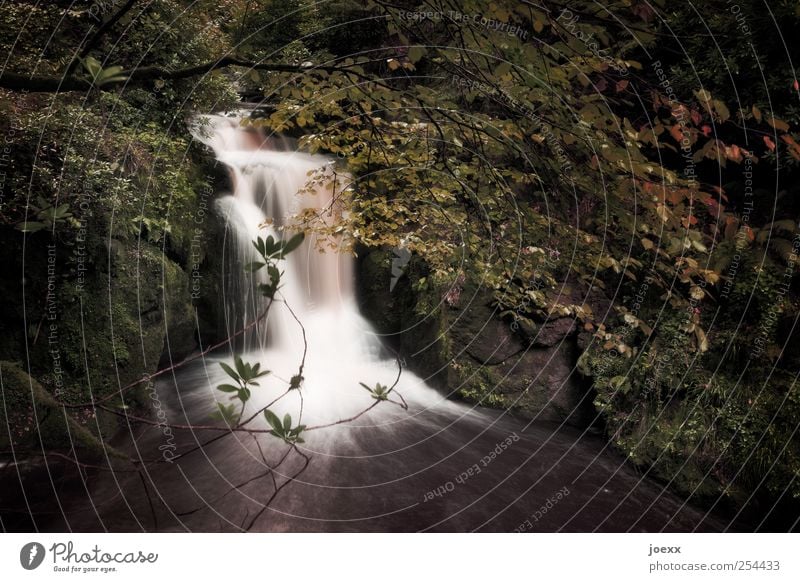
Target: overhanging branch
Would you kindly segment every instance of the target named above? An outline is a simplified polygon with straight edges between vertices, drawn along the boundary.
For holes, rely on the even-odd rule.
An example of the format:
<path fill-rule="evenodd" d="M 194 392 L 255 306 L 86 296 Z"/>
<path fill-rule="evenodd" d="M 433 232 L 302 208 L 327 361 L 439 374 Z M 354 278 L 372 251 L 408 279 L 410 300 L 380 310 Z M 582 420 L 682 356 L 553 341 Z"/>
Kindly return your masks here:
<path fill-rule="evenodd" d="M 259 71 L 301 73 L 313 71 L 356 73 L 345 67 L 331 66 L 307 66 L 278 63 L 264 63 L 243 60 L 235 57 L 224 57 L 217 60 L 179 69 L 174 69 L 158 66 L 149 66 L 122 73 L 128 77 L 126 81 L 104 84 L 103 88 L 118 86 L 122 84 L 135 85 L 157 80 L 179 80 L 207 74 L 213 70 L 236 66 Z M 0 74 L 0 88 L 16 91 L 43 92 L 49 93 L 75 91 L 89 91 L 94 85 L 90 80 L 72 75 L 61 76 L 55 75 L 28 75 L 5 71 Z"/>

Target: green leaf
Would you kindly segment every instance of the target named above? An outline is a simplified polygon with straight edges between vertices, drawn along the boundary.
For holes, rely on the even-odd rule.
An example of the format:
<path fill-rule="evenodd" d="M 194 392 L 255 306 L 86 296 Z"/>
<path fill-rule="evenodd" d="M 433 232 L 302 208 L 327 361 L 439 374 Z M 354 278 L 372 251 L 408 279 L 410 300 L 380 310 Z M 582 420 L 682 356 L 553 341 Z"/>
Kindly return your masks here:
<path fill-rule="evenodd" d="M 240 356 L 236 355 L 235 354 L 234 359 L 235 366 L 239 376 L 242 378 L 246 378 L 246 369 L 244 364 Z"/>
<path fill-rule="evenodd" d="M 23 232 L 28 233 L 33 233 L 41 230 L 47 227 L 42 223 L 34 221 L 29 221 L 17 224 L 17 229 Z"/>
<path fill-rule="evenodd" d="M 268 409 L 264 411 L 264 415 L 267 421 L 276 433 L 277 434 L 283 434 L 283 429 L 279 419 L 273 412 Z"/>
<path fill-rule="evenodd" d="M 223 392 L 229 393 L 236 392 L 240 389 L 238 386 L 234 386 L 229 384 L 222 384 L 217 386 L 217 389 Z"/>
<path fill-rule="evenodd" d="M 284 432 L 288 432 L 291 428 L 291 417 L 289 413 L 288 413 L 284 416 L 283 423 L 283 428 Z"/>
<path fill-rule="evenodd" d="M 426 53 L 426 49 L 421 46 L 414 46 L 409 48 L 407 56 L 411 62 L 416 64 Z"/>
<path fill-rule="evenodd" d="M 258 237 L 256 241 L 253 242 L 253 244 L 256 249 L 259 253 L 260 255 L 264 256 L 265 254 L 265 245 L 264 240 L 260 237 Z"/>
<path fill-rule="evenodd" d="M 90 56 L 83 59 L 82 63 L 84 67 L 89 74 L 92 79 L 95 79 L 101 71 L 102 67 L 99 61 L 93 57 Z"/>
<path fill-rule="evenodd" d="M 237 414 L 234 404 L 226 405 L 222 403 L 217 403 L 219 409 L 210 415 L 212 418 L 218 420 L 222 420 L 230 425 L 234 425 L 237 421 Z"/>
<path fill-rule="evenodd" d="M 277 289 L 274 285 L 268 284 L 259 284 L 258 288 L 264 297 L 271 299 L 273 299 Z"/>
<path fill-rule="evenodd" d="M 511 63 L 504 61 L 497 66 L 494 71 L 494 75 L 497 77 L 501 77 L 509 73 L 511 69 Z"/>
<path fill-rule="evenodd" d="M 305 238 L 305 233 L 302 232 L 297 234 L 290 238 L 287 242 L 283 243 L 283 245 L 281 253 L 281 257 L 284 257 L 294 250 L 298 248 L 303 242 Z"/>
<path fill-rule="evenodd" d="M 245 265 L 244 269 L 249 272 L 253 272 L 257 271 L 266 265 L 266 263 L 257 261 L 253 262 L 251 262 L 246 265 Z"/>
<path fill-rule="evenodd" d="M 227 364 L 223 362 L 220 362 L 220 365 L 227 374 L 232 378 L 238 382 L 240 380 L 240 376 Z"/>

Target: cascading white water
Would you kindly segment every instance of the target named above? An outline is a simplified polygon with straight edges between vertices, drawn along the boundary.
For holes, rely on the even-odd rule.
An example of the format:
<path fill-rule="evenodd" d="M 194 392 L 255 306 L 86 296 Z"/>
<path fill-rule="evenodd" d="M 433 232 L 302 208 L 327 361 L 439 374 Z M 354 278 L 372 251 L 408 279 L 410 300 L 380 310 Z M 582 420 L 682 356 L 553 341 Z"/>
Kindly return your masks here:
<path fill-rule="evenodd" d="M 321 246 L 312 235 L 281 264 L 283 273 L 281 290 L 265 322 L 259 323 L 237 349 L 248 362 L 260 362 L 271 374 L 253 394 L 251 406 L 259 409 L 286 389 L 288 380 L 297 373 L 305 352 L 303 391 L 295 391 L 272 408 L 279 416 L 288 412 L 296 419 L 302 407 L 302 423 L 309 425 L 326 424 L 353 416 L 375 402 L 359 384 L 392 386 L 398 373 L 397 361 L 388 357 L 370 325 L 359 315 L 355 300 L 353 258 Z M 249 274 L 243 266 L 259 258 L 251 242 L 258 237 L 290 238 L 292 231 L 280 230 L 310 208 L 320 220 L 335 220 L 335 195 L 343 185 L 332 176 L 328 157 L 267 149 L 263 138 L 253 129 L 242 127 L 238 119 L 220 116 L 204 117 L 204 130 L 195 134 L 214 151 L 218 160 L 230 168 L 234 192 L 218 199 L 217 205 L 228 227 L 230 247 L 226 257 L 226 305 L 229 334 L 255 321 L 268 305 L 256 288 L 265 281 L 264 270 Z M 404 371 L 399 389 L 409 400 L 413 409 L 454 406 L 414 375 Z M 384 412 L 374 412 L 358 421 L 371 425 L 399 420 L 410 414 L 387 402 L 378 407 Z M 311 175 L 328 177 L 308 185 Z M 212 383 L 216 372 L 210 369 Z M 304 333 L 308 345 L 305 351 Z"/>

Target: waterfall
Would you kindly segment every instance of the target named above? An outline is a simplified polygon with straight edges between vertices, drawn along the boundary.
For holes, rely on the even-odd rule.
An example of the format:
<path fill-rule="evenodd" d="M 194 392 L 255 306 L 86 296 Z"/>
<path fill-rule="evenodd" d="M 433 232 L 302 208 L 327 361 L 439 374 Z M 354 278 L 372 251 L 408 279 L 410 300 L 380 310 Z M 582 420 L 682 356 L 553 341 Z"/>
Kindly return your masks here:
<path fill-rule="evenodd" d="M 296 374 L 305 354 L 303 393 L 292 394 L 274 407 L 275 413 L 298 415 L 302 405 L 304 424 L 330 423 L 356 414 L 374 402 L 360 384 L 392 386 L 398 373 L 398 362 L 386 352 L 369 323 L 359 314 L 355 299 L 353 257 L 330 248 L 325 242 L 312 234 L 279 265 L 283 272 L 280 291 L 267 316 L 234 345 L 245 361 L 258 362 L 272 373 L 259 391 L 254 389 L 251 406 L 261 407 L 285 389 L 287 380 Z M 265 268 L 251 274 L 244 267 L 259 257 L 252 243 L 258 236 L 287 239 L 294 233 L 287 227 L 312 211 L 317 220 L 336 221 L 338 209 L 335 198 L 347 184 L 334 174 L 330 159 L 320 155 L 310 155 L 295 151 L 281 151 L 280 146 L 232 117 L 206 116 L 195 136 L 213 149 L 216 158 L 229 168 L 234 192 L 219 197 L 216 204 L 226 227 L 224 265 L 226 325 L 229 335 L 255 322 L 269 304 L 258 291 L 258 285 L 265 282 Z M 413 401 L 424 407 L 450 404 L 413 374 L 402 371 L 402 389 L 413 391 Z M 400 407 L 384 404 L 380 407 L 395 409 L 388 415 L 396 419 Z M 371 413 L 374 422 L 380 413 Z"/>

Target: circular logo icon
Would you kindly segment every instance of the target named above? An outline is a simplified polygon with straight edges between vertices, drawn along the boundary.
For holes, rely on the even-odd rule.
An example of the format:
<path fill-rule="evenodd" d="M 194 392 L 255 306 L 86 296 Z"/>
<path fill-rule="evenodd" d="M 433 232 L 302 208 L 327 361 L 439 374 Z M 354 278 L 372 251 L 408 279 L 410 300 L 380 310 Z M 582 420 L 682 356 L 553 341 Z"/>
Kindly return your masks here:
<path fill-rule="evenodd" d="M 42 544 L 35 542 L 30 542 L 23 546 L 20 552 L 20 562 L 23 568 L 27 570 L 33 570 L 40 566 L 45 557 L 45 549 Z"/>

